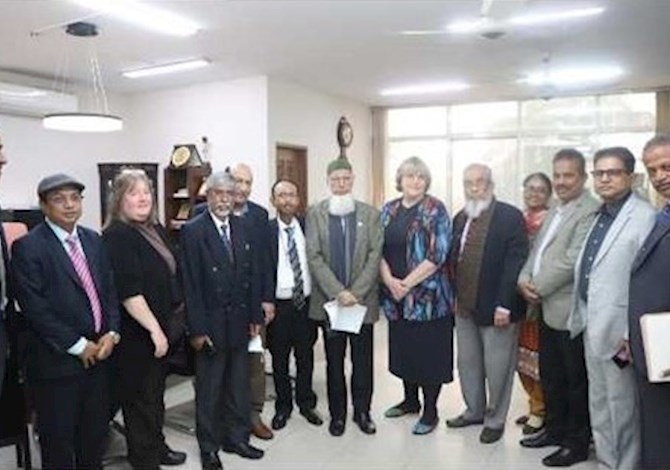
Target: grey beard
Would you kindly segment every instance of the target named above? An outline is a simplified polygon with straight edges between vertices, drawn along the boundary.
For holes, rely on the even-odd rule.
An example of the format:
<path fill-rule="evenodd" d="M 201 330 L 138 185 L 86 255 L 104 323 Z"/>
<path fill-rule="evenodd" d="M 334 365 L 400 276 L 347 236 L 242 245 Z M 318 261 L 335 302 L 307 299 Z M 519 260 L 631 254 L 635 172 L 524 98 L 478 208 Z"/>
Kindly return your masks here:
<path fill-rule="evenodd" d="M 470 219 L 475 219 L 479 217 L 483 212 L 489 208 L 493 200 L 492 196 L 489 196 L 485 199 L 467 199 L 465 205 L 464 210 L 467 215 Z"/>
<path fill-rule="evenodd" d="M 328 202 L 328 211 L 330 215 L 337 216 L 344 216 L 349 214 L 355 211 L 355 200 L 351 193 L 344 195 L 331 195 L 331 196 Z"/>

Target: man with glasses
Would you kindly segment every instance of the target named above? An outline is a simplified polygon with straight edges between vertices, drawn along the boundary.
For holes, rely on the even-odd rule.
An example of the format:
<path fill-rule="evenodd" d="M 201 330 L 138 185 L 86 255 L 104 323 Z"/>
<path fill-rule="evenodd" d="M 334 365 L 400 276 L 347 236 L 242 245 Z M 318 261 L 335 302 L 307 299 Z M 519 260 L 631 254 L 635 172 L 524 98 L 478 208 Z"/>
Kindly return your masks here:
<path fill-rule="evenodd" d="M 35 399 L 35 407 L 39 424 L 42 468 L 49 469 L 82 468 L 100 468 L 108 430 L 109 394 L 107 359 L 119 341 L 119 314 L 111 267 L 100 236 L 95 232 L 77 224 L 82 214 L 82 193 L 84 185 L 68 175 L 58 174 L 41 179 L 37 190 L 45 221 L 14 243 L 12 261 L 17 297 L 28 325 L 27 374 Z"/>
<path fill-rule="evenodd" d="M 640 452 L 640 442 L 637 395 L 628 339 L 628 291 L 631 266 L 638 250 L 654 225 L 655 212 L 652 206 L 632 191 L 634 177 L 635 157 L 626 147 L 615 147 L 599 150 L 594 156 L 594 169 L 592 173 L 596 193 L 600 196 L 603 202 L 594 221 L 575 268 L 576 287 L 573 296 L 573 310 L 568 322 L 572 338 L 583 334 L 588 380 L 589 409 L 597 459 L 609 468 L 637 468 Z"/>

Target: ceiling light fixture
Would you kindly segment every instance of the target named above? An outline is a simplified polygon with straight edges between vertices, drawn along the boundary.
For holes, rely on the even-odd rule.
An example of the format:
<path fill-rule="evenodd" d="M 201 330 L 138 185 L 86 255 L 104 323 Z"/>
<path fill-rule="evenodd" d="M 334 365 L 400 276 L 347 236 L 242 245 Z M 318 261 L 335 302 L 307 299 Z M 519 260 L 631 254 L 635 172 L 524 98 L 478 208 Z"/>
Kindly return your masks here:
<path fill-rule="evenodd" d="M 476 33 L 493 26 L 493 21 L 486 17 L 484 17 L 474 20 L 465 20 L 453 22 L 446 26 L 447 31 L 453 34 L 465 34 Z"/>
<path fill-rule="evenodd" d="M 427 84 L 421 84 L 401 87 L 384 89 L 380 93 L 381 96 L 393 96 L 412 95 L 435 94 L 451 92 L 463 91 L 470 88 L 470 84 L 463 82 L 456 81 L 452 82 L 447 82 Z"/>
<path fill-rule="evenodd" d="M 139 78 L 160 75 L 180 72 L 198 69 L 210 65 L 211 61 L 204 58 L 185 61 L 142 68 L 124 71 L 122 75 L 128 78 Z"/>
<path fill-rule="evenodd" d="M 530 14 L 513 17 L 508 20 L 509 24 L 516 25 L 535 25 L 559 22 L 566 20 L 585 18 L 602 14 L 606 9 L 602 7 L 594 7 L 592 8 L 579 9 L 573 10 L 569 10 L 562 12 L 558 12 L 539 14 Z"/>
<path fill-rule="evenodd" d="M 92 10 L 98 13 L 110 16 L 142 27 L 163 34 L 186 37 L 196 34 L 200 28 L 195 22 L 180 16 L 135 0 L 69 0 L 71 2 Z"/>
<path fill-rule="evenodd" d="M 613 81 L 620 77 L 624 72 L 622 68 L 617 66 L 602 66 L 598 67 L 576 68 L 570 68 L 533 73 L 518 82 L 536 86 L 548 85 L 558 87 L 567 87 L 584 85 L 601 82 Z"/>

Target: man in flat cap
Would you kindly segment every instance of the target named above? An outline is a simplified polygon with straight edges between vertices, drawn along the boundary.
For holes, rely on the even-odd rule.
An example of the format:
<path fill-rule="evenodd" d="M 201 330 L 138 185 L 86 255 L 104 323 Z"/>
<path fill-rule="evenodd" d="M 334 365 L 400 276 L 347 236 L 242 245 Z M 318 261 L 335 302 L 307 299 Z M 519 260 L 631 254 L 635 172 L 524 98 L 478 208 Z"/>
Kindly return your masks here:
<path fill-rule="evenodd" d="M 339 157 L 328 165 L 327 180 L 331 193 L 330 197 L 309 208 L 306 221 L 306 248 L 309 268 L 313 278 L 309 316 L 320 323 L 324 332 L 327 363 L 327 390 L 331 420 L 328 431 L 334 436 L 340 436 L 344 433 L 347 411 L 347 396 L 344 363 L 348 341 L 351 346 L 351 358 L 353 366 L 351 388 L 355 422 L 364 433 L 372 434 L 377 431 L 369 413 L 373 386 L 373 325 L 378 319 L 378 274 L 383 240 L 379 212 L 369 205 L 355 199 L 351 193 L 354 181 L 352 166 L 346 158 Z M 342 306 L 364 305 L 367 309 L 363 324 L 358 334 L 331 330 L 323 304 L 335 299 Z"/>
<path fill-rule="evenodd" d="M 40 205 L 46 219 L 28 234 L 14 243 L 12 249 L 12 264 L 18 300 L 29 329 L 27 375 L 34 393 L 35 405 L 40 432 L 42 469 L 100 469 L 108 429 L 109 389 L 106 361 L 119 341 L 119 316 L 110 263 L 99 235 L 92 230 L 76 225 L 82 214 L 82 193 L 84 185 L 67 174 L 57 174 L 42 179 L 37 188 Z"/>

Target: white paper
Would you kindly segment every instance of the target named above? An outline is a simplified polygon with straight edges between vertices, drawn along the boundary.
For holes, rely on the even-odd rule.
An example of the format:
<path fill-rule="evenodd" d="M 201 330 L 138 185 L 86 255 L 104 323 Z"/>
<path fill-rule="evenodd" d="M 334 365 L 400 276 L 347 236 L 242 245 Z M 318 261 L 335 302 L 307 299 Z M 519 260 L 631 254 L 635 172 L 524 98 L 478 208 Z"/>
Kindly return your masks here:
<path fill-rule="evenodd" d="M 260 334 L 251 338 L 248 345 L 248 352 L 253 353 L 263 353 L 264 351 L 261 335 Z"/>
<path fill-rule="evenodd" d="M 341 305 L 335 300 L 323 304 L 328 315 L 331 329 L 333 330 L 359 334 L 367 309 L 364 305 L 357 304 L 347 307 Z"/>
<path fill-rule="evenodd" d="M 670 311 L 661 313 L 645 314 L 641 316 L 640 321 L 641 330 L 643 341 L 649 382 L 666 382 L 670 381 L 670 376 L 664 376 L 662 373 L 670 369 L 670 335 Z"/>

